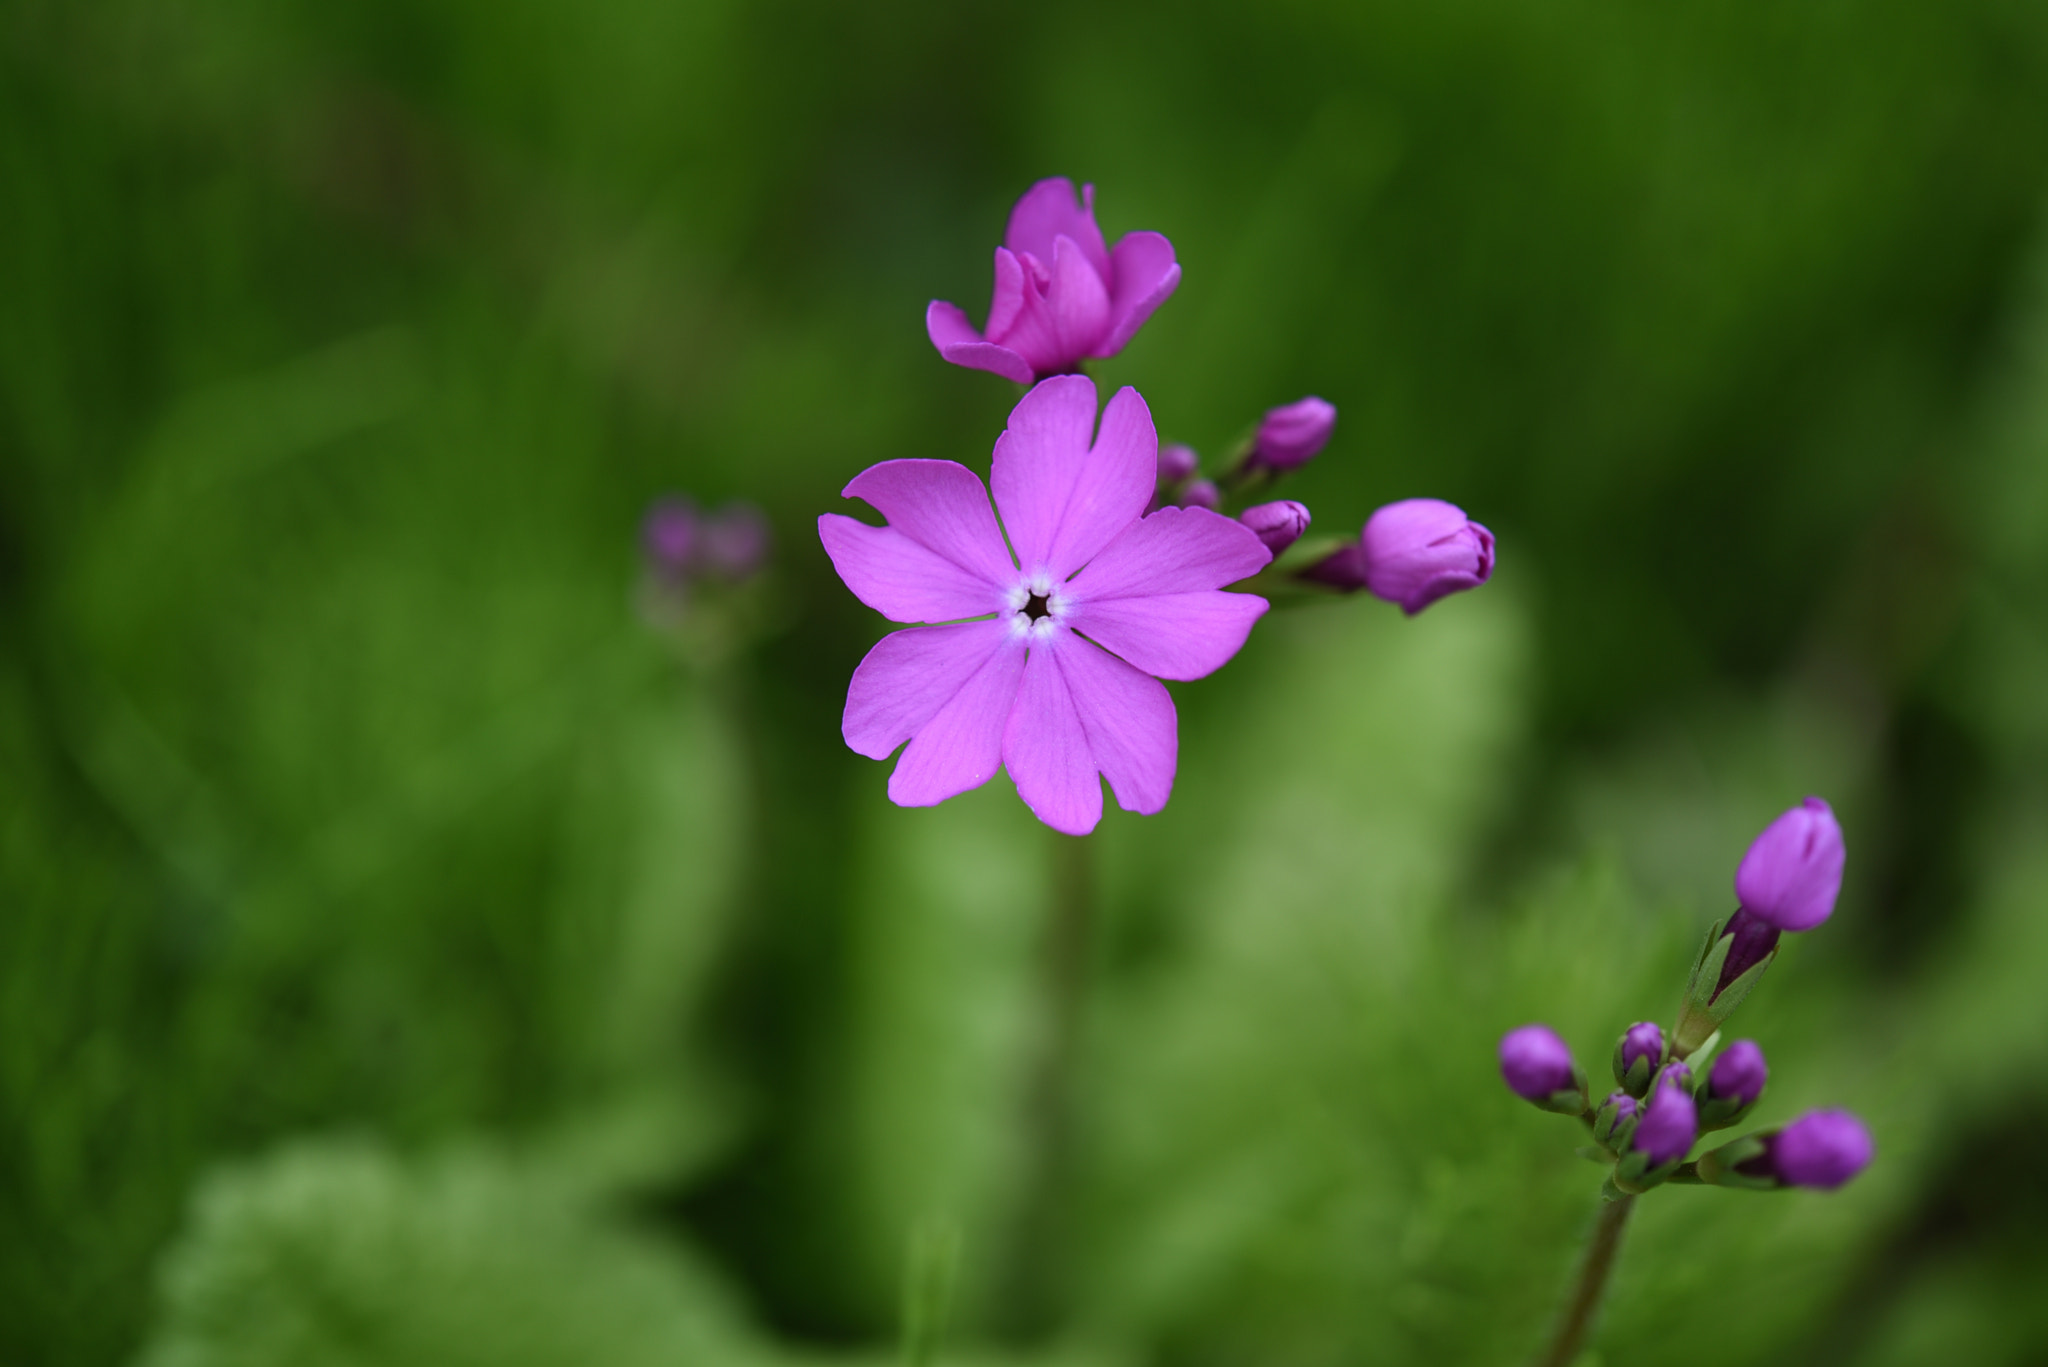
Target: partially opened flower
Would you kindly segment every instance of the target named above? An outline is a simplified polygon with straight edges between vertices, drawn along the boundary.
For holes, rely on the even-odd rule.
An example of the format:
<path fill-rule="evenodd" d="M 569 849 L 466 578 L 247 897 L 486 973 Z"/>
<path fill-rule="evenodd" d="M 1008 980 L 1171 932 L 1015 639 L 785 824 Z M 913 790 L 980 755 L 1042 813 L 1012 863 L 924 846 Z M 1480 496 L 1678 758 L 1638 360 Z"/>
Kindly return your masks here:
<path fill-rule="evenodd" d="M 944 359 L 959 365 L 990 371 L 1022 383 L 1071 370 L 1083 359 L 1115 356 L 1179 283 L 1181 273 L 1169 240 L 1155 232 L 1131 232 L 1109 251 L 1093 216 L 1092 185 L 1084 186 L 1078 205 L 1071 180 L 1054 177 L 1034 184 L 1012 209 L 1002 246 L 996 249 L 994 293 L 985 327 L 977 331 L 959 306 L 934 299 L 927 308 L 927 334 Z"/>
<path fill-rule="evenodd" d="M 977 475 L 953 461 L 898 458 L 869 467 L 842 491 L 872 504 L 888 521 L 882 528 L 832 513 L 819 518 L 820 537 L 842 579 L 862 601 L 900 623 L 936 623 L 886 635 L 854 671 L 842 731 L 852 750 L 878 760 L 904 745 L 887 790 L 900 806 L 930 806 L 987 782 L 1000 763 L 1038 819 L 1070 835 L 1092 831 L 1103 809 L 1099 774 L 1125 810 L 1157 813 L 1170 796 L 1177 760 L 1177 721 L 1172 701 L 1158 679 L 1200 679 L 1232 658 L 1268 605 L 1263 598 L 1220 590 L 1263 569 L 1271 556 L 1251 529 L 1206 509 L 1166 508 L 1142 517 L 1156 485 L 1157 437 L 1148 409 L 1134 389 L 1119 390 L 1096 423 L 1097 389 L 1087 377 L 1063 376 L 1042 382 L 1019 402 L 994 450 L 991 475 L 996 510 Z"/>

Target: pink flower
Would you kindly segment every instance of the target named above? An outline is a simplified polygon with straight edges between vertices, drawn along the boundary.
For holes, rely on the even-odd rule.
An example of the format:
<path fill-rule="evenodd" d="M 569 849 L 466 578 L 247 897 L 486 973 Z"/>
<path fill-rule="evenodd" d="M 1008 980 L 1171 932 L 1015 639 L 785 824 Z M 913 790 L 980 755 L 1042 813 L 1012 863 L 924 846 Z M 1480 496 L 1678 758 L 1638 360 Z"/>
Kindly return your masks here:
<path fill-rule="evenodd" d="M 1072 370 L 1083 358 L 1115 356 L 1178 284 L 1181 273 L 1169 240 L 1155 232 L 1131 232 L 1110 252 L 1093 217 L 1092 185 L 1084 186 L 1078 207 L 1070 179 L 1054 178 L 1037 182 L 1012 209 L 1002 246 L 996 249 L 994 293 L 985 329 L 978 332 L 958 306 L 934 299 L 927 308 L 927 334 L 944 359 L 959 365 L 990 371 L 1021 383 Z"/>
<path fill-rule="evenodd" d="M 1101 774 L 1124 810 L 1155 814 L 1168 802 L 1177 761 L 1177 722 L 1172 700 L 1158 680 L 1202 678 L 1233 658 L 1268 605 L 1263 598 L 1219 590 L 1264 568 L 1271 555 L 1248 528 L 1207 510 L 1166 508 L 1142 517 L 1156 483 L 1157 437 L 1149 411 L 1135 389 L 1119 390 L 1096 423 L 1097 389 L 1085 376 L 1047 379 L 1019 401 L 993 451 L 994 512 L 979 477 L 957 462 L 926 459 L 887 460 L 862 472 L 842 493 L 865 500 L 888 520 L 881 528 L 833 513 L 819 518 L 820 537 L 841 578 L 862 601 L 899 623 L 935 623 L 884 636 L 854 672 L 842 721 L 845 740 L 858 753 L 879 760 L 905 745 L 887 786 L 890 798 L 901 806 L 930 806 L 980 785 L 1002 765 L 1037 818 L 1065 834 L 1088 834 L 1102 815 Z"/>

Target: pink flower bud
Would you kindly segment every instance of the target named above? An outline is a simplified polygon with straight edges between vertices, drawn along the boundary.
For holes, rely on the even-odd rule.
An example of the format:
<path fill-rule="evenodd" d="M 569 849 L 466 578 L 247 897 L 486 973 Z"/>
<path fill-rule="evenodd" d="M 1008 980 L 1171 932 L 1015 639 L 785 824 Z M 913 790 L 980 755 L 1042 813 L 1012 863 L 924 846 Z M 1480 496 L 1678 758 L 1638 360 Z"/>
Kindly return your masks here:
<path fill-rule="evenodd" d="M 1740 907 L 1754 918 L 1784 931 L 1806 931 L 1820 925 L 1831 916 L 1840 888 L 1846 856 L 1840 826 L 1826 801 L 1809 796 L 1802 804 L 1781 814 L 1753 841 L 1736 872 L 1735 889 Z"/>
<path fill-rule="evenodd" d="M 1183 490 L 1179 499 L 1179 506 L 1186 508 L 1200 508 L 1214 511 L 1221 505 L 1221 495 L 1217 485 L 1213 481 L 1202 479 L 1189 483 Z"/>
<path fill-rule="evenodd" d="M 1199 465 L 1198 454 L 1190 447 L 1179 443 L 1162 447 L 1159 452 L 1157 463 L 1157 481 L 1160 486 L 1176 485 L 1194 475 Z"/>
<path fill-rule="evenodd" d="M 1257 433 L 1249 465 L 1276 471 L 1292 470 L 1304 465 L 1324 447 L 1331 435 L 1337 415 L 1335 407 L 1321 398 L 1309 396 L 1290 404 L 1270 410 L 1265 414 Z"/>
<path fill-rule="evenodd" d="M 1309 511 L 1300 502 L 1281 500 L 1257 505 L 1242 512 L 1238 520 L 1253 531 L 1276 558 L 1307 531 L 1311 521 Z"/>
<path fill-rule="evenodd" d="M 649 509 L 642 523 L 642 547 L 650 568 L 663 580 L 681 580 L 694 566 L 700 543 L 701 523 L 696 509 L 688 500 L 676 497 L 658 499 Z"/>
<path fill-rule="evenodd" d="M 1444 596 L 1481 585 L 1491 576 L 1494 563 L 1494 538 L 1486 528 L 1470 521 L 1458 507 L 1436 499 L 1411 499 L 1381 507 L 1368 520 L 1361 540 L 1367 588 L 1376 596 L 1398 604 L 1411 616 Z"/>
<path fill-rule="evenodd" d="M 1555 1032 L 1540 1024 L 1533 1024 L 1508 1032 L 1499 1043 L 1499 1060 L 1503 1079 L 1511 1090 L 1525 1099 L 1538 1102 L 1575 1085 L 1575 1068 L 1569 1048 Z"/>

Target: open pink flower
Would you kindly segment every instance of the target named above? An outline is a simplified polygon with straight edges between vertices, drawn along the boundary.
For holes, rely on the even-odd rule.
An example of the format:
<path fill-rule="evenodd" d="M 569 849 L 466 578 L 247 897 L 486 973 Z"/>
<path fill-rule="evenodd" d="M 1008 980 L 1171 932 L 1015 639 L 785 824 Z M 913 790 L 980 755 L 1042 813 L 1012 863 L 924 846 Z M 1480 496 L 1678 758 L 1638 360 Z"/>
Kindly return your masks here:
<path fill-rule="evenodd" d="M 886 635 L 854 671 L 842 731 L 853 751 L 880 760 L 908 741 L 888 783 L 889 797 L 901 806 L 930 806 L 982 784 L 1002 765 L 1037 818 L 1065 834 L 1087 834 L 1101 818 L 1101 774 L 1124 810 L 1155 814 L 1169 798 L 1177 762 L 1177 722 L 1172 700 L 1158 679 L 1200 679 L 1233 658 L 1268 603 L 1257 596 L 1219 591 L 1265 567 L 1271 555 L 1251 529 L 1203 509 L 1164 508 L 1142 517 L 1156 485 L 1157 437 L 1147 406 L 1135 389 L 1119 390 L 1096 423 L 1097 391 L 1086 376 L 1047 379 L 1019 401 L 994 449 L 991 481 L 1001 526 L 978 476 L 951 460 L 899 459 L 872 465 L 842 491 L 869 503 L 888 520 L 881 528 L 838 514 L 820 516 L 820 537 L 841 578 L 861 600 L 898 623 L 936 623 Z"/>
<path fill-rule="evenodd" d="M 1082 358 L 1115 356 L 1178 284 L 1181 273 L 1169 240 L 1155 232 L 1131 232 L 1110 252 L 1093 217 L 1092 185 L 1084 186 L 1079 206 L 1070 179 L 1054 178 L 1037 182 L 1012 209 L 1002 246 L 996 249 L 994 293 L 985 329 L 977 331 L 957 305 L 935 300 L 927 308 L 927 334 L 944 359 L 959 365 L 990 371 L 1021 383 L 1072 370 Z"/>

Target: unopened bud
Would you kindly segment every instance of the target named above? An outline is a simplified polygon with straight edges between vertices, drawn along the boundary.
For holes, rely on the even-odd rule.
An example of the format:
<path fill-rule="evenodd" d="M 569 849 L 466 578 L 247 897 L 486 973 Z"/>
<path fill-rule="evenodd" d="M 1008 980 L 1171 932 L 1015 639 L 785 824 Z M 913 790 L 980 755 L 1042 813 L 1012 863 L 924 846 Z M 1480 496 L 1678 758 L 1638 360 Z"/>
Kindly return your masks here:
<path fill-rule="evenodd" d="M 1297 540 L 1310 526 L 1310 512 L 1300 503 L 1288 499 L 1256 505 L 1241 512 L 1238 520 L 1257 534 L 1273 555 L 1277 557 Z"/>
<path fill-rule="evenodd" d="M 749 577 L 761 569 L 768 555 L 771 536 L 765 516 L 751 504 L 737 503 L 722 510 L 702 528 L 702 558 L 706 568 L 728 579 L 737 580 Z"/>
<path fill-rule="evenodd" d="M 700 543 L 701 522 L 694 505 L 684 498 L 667 497 L 658 500 L 650 507 L 642 522 L 642 547 L 650 569 L 661 579 L 672 582 L 682 580 L 693 567 Z"/>
<path fill-rule="evenodd" d="M 1636 1125 L 1640 1107 L 1636 1098 L 1625 1091 L 1616 1091 L 1607 1097 L 1596 1113 L 1593 1128 L 1593 1137 L 1597 1143 L 1616 1153 L 1627 1148 Z"/>
<path fill-rule="evenodd" d="M 1715 1058 L 1707 1076 L 1706 1084 L 1697 1094 L 1702 1127 L 1706 1129 L 1722 1128 L 1739 1122 L 1750 1110 L 1762 1094 L 1768 1078 L 1768 1069 L 1762 1049 L 1753 1040 L 1737 1040 Z"/>
<path fill-rule="evenodd" d="M 1212 481 L 1205 479 L 1191 481 L 1182 491 L 1179 500 L 1179 506 L 1186 508 L 1201 508 L 1214 511 L 1221 505 L 1221 496 L 1217 485 Z"/>
<path fill-rule="evenodd" d="M 1584 1082 L 1564 1041 L 1545 1025 L 1531 1024 L 1506 1033 L 1499 1045 L 1499 1059 L 1502 1076 L 1511 1091 L 1545 1109 L 1578 1116 L 1587 1109 Z"/>
<path fill-rule="evenodd" d="M 1290 404 L 1269 410 L 1260 424 L 1248 462 L 1250 466 L 1279 472 L 1299 468 L 1313 458 L 1329 441 L 1337 415 L 1335 407 L 1319 397 L 1309 396 Z"/>
<path fill-rule="evenodd" d="M 1866 1127 L 1854 1114 L 1837 1108 L 1807 1112 L 1780 1130 L 1742 1137 L 1703 1156 L 1697 1165 L 1701 1180 L 1719 1185 L 1767 1189 L 1781 1187 L 1838 1188 L 1865 1169 L 1874 1158 L 1874 1145 Z"/>
<path fill-rule="evenodd" d="M 1666 1047 L 1662 1028 L 1654 1022 L 1639 1022 L 1629 1027 L 1616 1043 L 1612 1065 L 1616 1081 L 1630 1096 L 1640 1098 L 1648 1090 L 1653 1073 L 1661 1061 Z"/>
<path fill-rule="evenodd" d="M 1781 814 L 1749 846 L 1735 876 L 1735 889 L 1740 906 L 1752 916 L 1780 930 L 1798 932 L 1812 929 L 1829 919 L 1840 891 L 1846 852 L 1840 826 L 1827 802 L 1810 796 L 1799 805 Z"/>
<path fill-rule="evenodd" d="M 1413 615 L 1445 596 L 1486 583 L 1494 567 L 1494 538 L 1486 528 L 1470 521 L 1457 506 L 1436 499 L 1409 499 L 1379 508 L 1366 523 L 1361 540 L 1366 587 L 1376 596 L 1400 605 L 1405 613 Z"/>
<path fill-rule="evenodd" d="M 1191 447 L 1180 444 L 1171 444 L 1161 448 L 1157 458 L 1157 482 L 1162 487 L 1177 485 L 1193 476 L 1198 468 L 1199 462 L 1197 454 Z"/>

